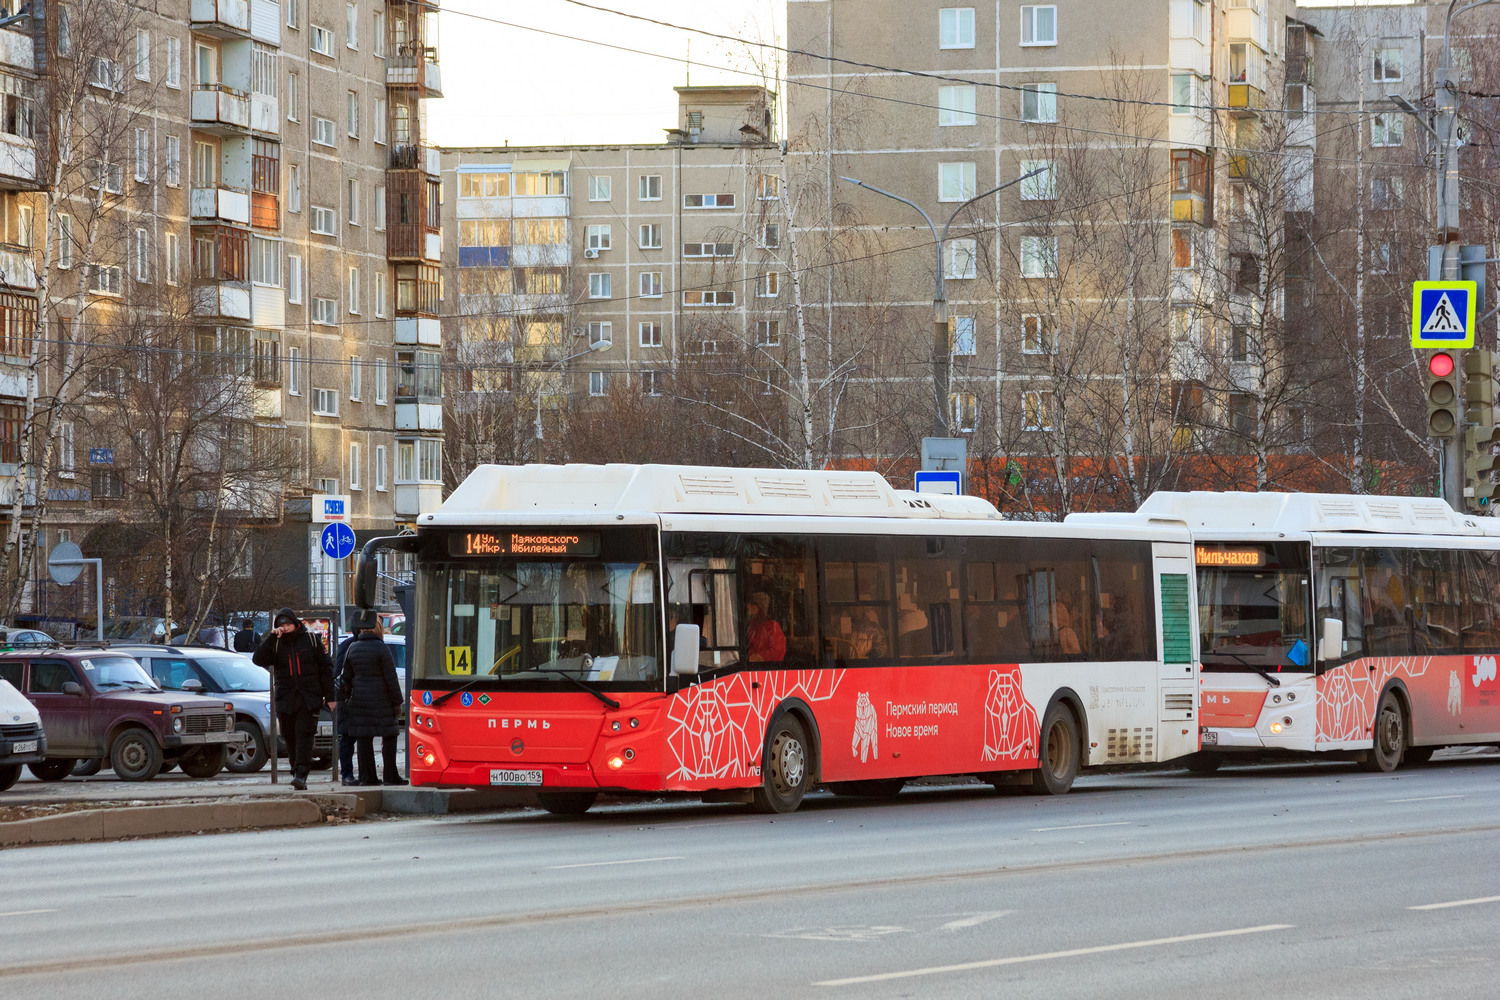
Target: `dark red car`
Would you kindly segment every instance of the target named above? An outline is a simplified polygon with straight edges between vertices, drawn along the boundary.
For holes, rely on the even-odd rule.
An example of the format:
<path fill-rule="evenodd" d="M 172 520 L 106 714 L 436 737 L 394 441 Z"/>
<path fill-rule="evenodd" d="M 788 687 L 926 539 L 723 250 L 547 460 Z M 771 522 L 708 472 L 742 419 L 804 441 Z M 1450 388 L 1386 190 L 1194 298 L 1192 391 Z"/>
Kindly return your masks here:
<path fill-rule="evenodd" d="M 233 705 L 223 700 L 179 691 L 164 692 L 132 657 L 103 648 L 25 650 L 0 654 L 0 675 L 26 696 L 39 711 L 47 736 L 47 760 L 27 766 L 42 780 L 60 780 L 68 775 L 79 758 L 105 758 L 120 779 L 137 781 L 153 779 L 166 761 L 175 761 L 190 777 L 213 777 L 224 768 L 227 744 L 243 741 L 245 735 L 236 732 Z"/>

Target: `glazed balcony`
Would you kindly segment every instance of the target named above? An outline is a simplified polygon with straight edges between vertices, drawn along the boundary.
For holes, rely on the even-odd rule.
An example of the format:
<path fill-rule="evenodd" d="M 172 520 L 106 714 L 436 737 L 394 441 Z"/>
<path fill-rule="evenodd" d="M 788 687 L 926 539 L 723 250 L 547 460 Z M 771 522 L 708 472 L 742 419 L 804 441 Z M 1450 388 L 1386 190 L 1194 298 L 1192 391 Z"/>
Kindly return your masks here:
<path fill-rule="evenodd" d="M 191 9 L 192 32 L 222 38 L 249 38 L 251 25 L 249 0 L 192 0 Z"/>
<path fill-rule="evenodd" d="M 221 84 L 198 84 L 192 94 L 192 119 L 194 128 L 215 135 L 234 135 L 249 132 L 251 124 L 250 95 L 246 92 Z"/>

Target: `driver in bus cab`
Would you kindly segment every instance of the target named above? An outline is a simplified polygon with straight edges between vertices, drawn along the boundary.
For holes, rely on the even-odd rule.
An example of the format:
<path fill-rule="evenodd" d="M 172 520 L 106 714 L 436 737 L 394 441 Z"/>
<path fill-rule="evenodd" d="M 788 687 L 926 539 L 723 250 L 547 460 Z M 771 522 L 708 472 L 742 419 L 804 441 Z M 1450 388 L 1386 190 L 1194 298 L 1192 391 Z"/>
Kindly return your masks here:
<path fill-rule="evenodd" d="M 750 594 L 745 610 L 746 614 L 749 662 L 779 662 L 785 659 L 786 637 L 779 623 L 769 616 L 770 596 L 766 592 L 757 591 Z"/>

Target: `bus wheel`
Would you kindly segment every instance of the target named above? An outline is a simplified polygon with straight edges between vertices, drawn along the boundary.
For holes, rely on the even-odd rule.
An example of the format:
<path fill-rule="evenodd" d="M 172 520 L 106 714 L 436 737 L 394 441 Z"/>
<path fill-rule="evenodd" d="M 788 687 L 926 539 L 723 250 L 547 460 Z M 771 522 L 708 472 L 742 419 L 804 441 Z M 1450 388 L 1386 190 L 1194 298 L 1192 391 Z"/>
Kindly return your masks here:
<path fill-rule="evenodd" d="M 598 792 L 540 792 L 537 798 L 542 808 L 551 813 L 561 815 L 582 815 L 590 809 L 597 799 Z"/>
<path fill-rule="evenodd" d="M 1388 692 L 1382 696 L 1375 718 L 1372 747 L 1363 760 L 1362 765 L 1366 770 L 1378 772 L 1392 772 L 1400 766 L 1405 746 L 1405 725 L 1400 706 L 1395 697 Z"/>
<path fill-rule="evenodd" d="M 898 795 L 907 781 L 903 777 L 892 779 L 876 779 L 831 783 L 827 787 L 836 796 L 851 797 L 889 798 Z"/>
<path fill-rule="evenodd" d="M 1040 731 L 1040 751 L 1037 768 L 1033 771 L 1030 790 L 1034 795 L 1061 795 L 1069 791 L 1078 772 L 1079 758 L 1077 726 L 1071 711 L 1058 701 L 1049 708 Z"/>
<path fill-rule="evenodd" d="M 763 760 L 761 786 L 754 791 L 753 806 L 756 811 L 781 814 L 793 812 L 799 807 L 808 786 L 810 757 L 805 730 L 795 716 L 786 712 L 776 720 L 771 730 Z"/>
<path fill-rule="evenodd" d="M 1430 761 L 1437 747 L 1431 746 L 1413 746 L 1405 749 L 1403 756 L 1403 763 L 1412 764 L 1424 764 Z"/>
<path fill-rule="evenodd" d="M 1223 758 L 1220 754 L 1208 752 L 1199 752 L 1185 758 L 1182 762 L 1184 767 L 1189 771 L 1195 774 L 1206 775 L 1216 772 L 1223 763 Z"/>

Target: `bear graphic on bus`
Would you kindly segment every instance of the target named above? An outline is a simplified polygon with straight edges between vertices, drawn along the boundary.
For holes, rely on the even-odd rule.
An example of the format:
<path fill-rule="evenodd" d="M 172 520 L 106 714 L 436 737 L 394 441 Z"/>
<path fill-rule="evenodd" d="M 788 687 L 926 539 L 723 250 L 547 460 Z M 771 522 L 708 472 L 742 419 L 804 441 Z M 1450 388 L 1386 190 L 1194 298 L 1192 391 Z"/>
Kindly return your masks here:
<path fill-rule="evenodd" d="M 853 731 L 852 754 L 860 759 L 861 763 L 865 763 L 871 757 L 879 760 L 878 747 L 878 717 L 867 692 L 859 692 L 857 699 Z"/>

